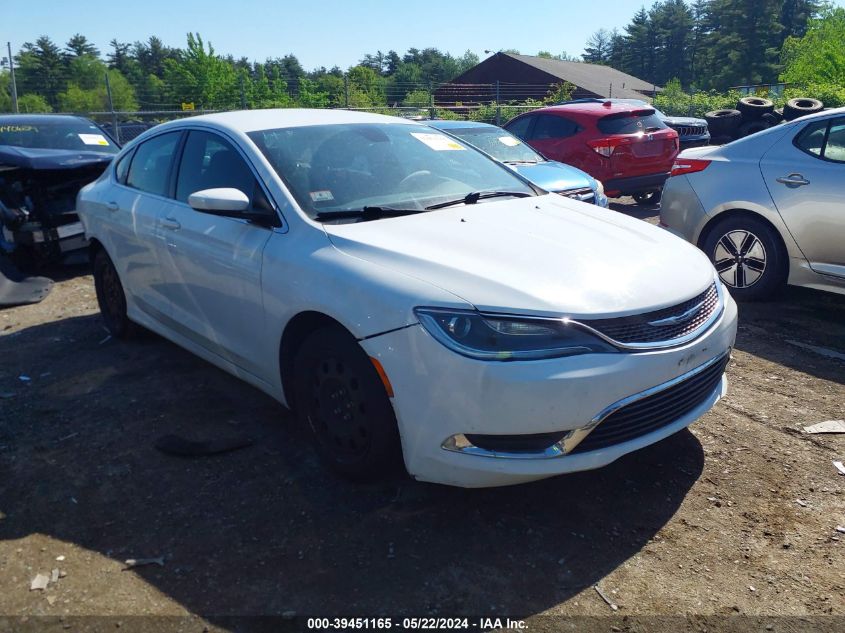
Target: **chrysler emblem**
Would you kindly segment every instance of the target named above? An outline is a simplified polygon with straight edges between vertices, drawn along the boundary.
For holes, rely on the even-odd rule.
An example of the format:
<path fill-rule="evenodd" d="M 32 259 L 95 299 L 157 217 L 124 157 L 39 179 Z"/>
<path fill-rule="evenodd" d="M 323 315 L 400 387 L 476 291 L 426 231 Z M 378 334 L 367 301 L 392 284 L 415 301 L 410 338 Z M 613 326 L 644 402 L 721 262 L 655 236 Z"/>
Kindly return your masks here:
<path fill-rule="evenodd" d="M 703 301 L 680 314 L 671 316 L 666 318 L 648 322 L 648 325 L 655 327 L 660 327 L 670 325 L 675 325 L 687 322 L 700 310 L 704 303 Z"/>

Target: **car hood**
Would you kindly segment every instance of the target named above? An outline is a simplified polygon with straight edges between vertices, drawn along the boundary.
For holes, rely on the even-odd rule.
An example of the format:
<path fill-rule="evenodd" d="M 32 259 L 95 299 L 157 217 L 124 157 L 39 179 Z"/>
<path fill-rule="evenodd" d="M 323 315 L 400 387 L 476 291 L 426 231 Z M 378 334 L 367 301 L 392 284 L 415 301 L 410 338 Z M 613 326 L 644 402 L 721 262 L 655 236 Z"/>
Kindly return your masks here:
<path fill-rule="evenodd" d="M 115 154 L 93 151 L 25 148 L 7 145 L 0 145 L 0 165 L 39 170 L 73 169 L 100 164 L 104 166 L 112 160 Z"/>
<path fill-rule="evenodd" d="M 323 225 L 330 240 L 339 251 L 435 285 L 459 297 L 483 311 L 550 316 L 592 317 L 623 316 L 672 306 L 697 295 L 713 283 L 714 271 L 706 257 L 696 248 L 665 231 L 643 221 L 555 195 L 493 201 L 407 216 L 349 224 Z"/>
<path fill-rule="evenodd" d="M 666 117 L 662 120 L 669 126 L 707 126 L 706 120 L 692 117 Z"/>
<path fill-rule="evenodd" d="M 548 191 L 556 192 L 587 187 L 595 189 L 595 180 L 584 172 L 574 167 L 554 161 L 547 161 L 534 164 L 510 164 L 519 174 Z"/>

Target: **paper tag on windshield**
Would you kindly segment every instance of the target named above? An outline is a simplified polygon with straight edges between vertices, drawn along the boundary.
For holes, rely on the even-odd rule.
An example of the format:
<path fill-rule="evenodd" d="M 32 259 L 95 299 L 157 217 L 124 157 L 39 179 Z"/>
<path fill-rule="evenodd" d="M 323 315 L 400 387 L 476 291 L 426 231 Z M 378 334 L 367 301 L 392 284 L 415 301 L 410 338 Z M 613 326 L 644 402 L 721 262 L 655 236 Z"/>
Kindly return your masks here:
<path fill-rule="evenodd" d="M 87 145 L 91 145 L 108 146 L 109 144 L 108 140 L 104 136 L 100 134 L 77 134 L 83 143 Z"/>
<path fill-rule="evenodd" d="M 466 150 L 462 145 L 450 138 L 444 135 L 433 133 L 411 133 L 411 135 L 428 146 L 432 149 L 437 151 Z"/>
<path fill-rule="evenodd" d="M 321 202 L 334 200 L 333 193 L 329 190 L 322 190 L 310 192 L 310 196 L 313 202 Z"/>
<path fill-rule="evenodd" d="M 506 146 L 513 147 L 521 144 L 521 142 L 516 138 L 508 136 L 504 136 L 502 137 L 498 137 L 498 140 Z"/>

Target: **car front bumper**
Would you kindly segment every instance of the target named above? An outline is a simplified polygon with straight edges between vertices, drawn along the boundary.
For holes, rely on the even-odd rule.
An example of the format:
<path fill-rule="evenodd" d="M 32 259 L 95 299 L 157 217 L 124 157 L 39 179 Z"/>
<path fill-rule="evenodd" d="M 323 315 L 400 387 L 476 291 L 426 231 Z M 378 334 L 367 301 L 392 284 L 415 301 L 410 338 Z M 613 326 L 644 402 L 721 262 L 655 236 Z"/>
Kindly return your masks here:
<path fill-rule="evenodd" d="M 683 136 L 679 138 L 679 142 L 680 150 L 682 151 L 690 148 L 706 146 L 710 144 L 711 139 L 711 135 L 708 133 L 702 135 L 688 136 Z"/>
<path fill-rule="evenodd" d="M 474 434 L 493 435 L 524 435 L 584 430 L 611 406 L 663 386 L 729 352 L 735 342 L 737 306 L 726 292 L 723 314 L 706 333 L 691 343 L 676 348 L 637 353 L 591 354 L 550 360 L 511 362 L 485 362 L 463 357 L 440 345 L 419 324 L 360 342 L 369 355 L 380 360 L 394 391 L 393 404 L 400 430 L 407 471 L 418 480 L 468 487 L 480 487 L 515 484 L 566 473 L 602 467 L 625 455 L 680 431 L 706 412 L 726 391 L 724 375 L 695 409 L 649 433 L 621 443 L 585 452 L 508 456 L 491 452 L 456 450 L 453 438 Z"/>

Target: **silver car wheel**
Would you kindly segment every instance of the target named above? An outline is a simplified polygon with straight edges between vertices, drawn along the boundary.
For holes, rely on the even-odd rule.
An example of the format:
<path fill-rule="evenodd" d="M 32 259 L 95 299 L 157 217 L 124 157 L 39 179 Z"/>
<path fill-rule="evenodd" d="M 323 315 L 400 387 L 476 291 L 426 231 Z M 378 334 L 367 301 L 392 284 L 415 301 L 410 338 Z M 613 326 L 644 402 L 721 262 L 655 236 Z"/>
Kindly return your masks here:
<path fill-rule="evenodd" d="M 766 269 L 767 260 L 765 247 L 759 238 L 748 230 L 734 230 L 722 236 L 716 244 L 713 255 L 714 266 L 723 282 L 731 288 L 747 288 L 756 283 L 763 275 Z"/>

